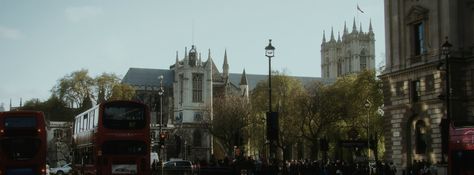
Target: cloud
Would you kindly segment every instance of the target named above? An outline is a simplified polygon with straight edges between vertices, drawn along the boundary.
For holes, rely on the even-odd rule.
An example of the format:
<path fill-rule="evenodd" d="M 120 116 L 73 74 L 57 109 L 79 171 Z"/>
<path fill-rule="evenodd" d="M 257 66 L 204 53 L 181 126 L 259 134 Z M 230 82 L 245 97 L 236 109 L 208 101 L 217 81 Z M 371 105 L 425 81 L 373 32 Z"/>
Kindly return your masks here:
<path fill-rule="evenodd" d="M 4 38 L 9 39 L 20 39 L 23 35 L 19 30 L 11 28 L 4 27 L 0 26 L 0 39 Z"/>
<path fill-rule="evenodd" d="M 99 15 L 103 13 L 103 12 L 102 8 L 98 7 L 90 6 L 85 6 L 81 7 L 70 7 L 66 8 L 65 12 L 66 18 L 70 21 L 74 22 L 78 22 L 87 19 L 92 18 Z"/>

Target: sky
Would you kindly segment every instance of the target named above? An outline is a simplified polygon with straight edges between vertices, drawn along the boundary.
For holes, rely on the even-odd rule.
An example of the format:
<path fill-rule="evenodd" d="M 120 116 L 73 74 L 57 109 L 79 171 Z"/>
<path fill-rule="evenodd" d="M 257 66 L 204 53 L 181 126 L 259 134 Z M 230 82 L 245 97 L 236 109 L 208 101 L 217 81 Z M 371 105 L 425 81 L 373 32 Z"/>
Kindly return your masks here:
<path fill-rule="evenodd" d="M 177 51 L 180 59 L 184 56 L 185 46 L 189 49 L 194 43 L 205 61 L 210 48 L 212 58 L 222 72 L 223 56 L 226 49 L 231 73 L 240 73 L 245 69 L 247 74 L 268 74 L 268 59 L 264 54 L 264 49 L 268 44 L 268 39 L 272 39 L 272 44 L 275 48 L 275 55 L 272 59 L 272 69 L 294 76 L 320 77 L 320 47 L 324 31 L 328 40 L 332 26 L 336 38 L 338 31 L 342 33 L 345 21 L 350 31 L 355 18 L 358 30 L 361 23 L 364 32 L 368 32 L 369 20 L 372 24 L 376 40 L 375 45 L 376 67 L 381 66 L 384 60 L 385 44 L 383 0 L 333 0 L 329 1 L 315 0 L 148 0 L 132 1 L 128 0 L 0 0 L 0 103 L 8 111 L 11 99 L 13 106 L 19 106 L 21 98 L 23 102 L 33 99 L 47 100 L 51 94 L 50 90 L 56 85 L 59 79 L 75 71 L 87 68 L 90 76 L 94 77 L 103 73 L 114 73 L 122 78 L 130 67 L 145 68 L 168 69 L 170 65 L 174 64 Z M 363 12 L 357 11 L 357 5 Z"/>

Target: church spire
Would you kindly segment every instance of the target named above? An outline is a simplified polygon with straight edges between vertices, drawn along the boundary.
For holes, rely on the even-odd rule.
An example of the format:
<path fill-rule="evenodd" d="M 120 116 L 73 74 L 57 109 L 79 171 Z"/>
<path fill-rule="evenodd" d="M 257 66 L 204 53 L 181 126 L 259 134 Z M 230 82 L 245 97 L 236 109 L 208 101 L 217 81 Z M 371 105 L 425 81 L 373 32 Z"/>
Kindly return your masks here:
<path fill-rule="evenodd" d="M 229 66 L 227 56 L 227 51 L 225 50 L 224 58 L 223 71 L 224 77 L 228 77 L 229 71 Z"/>
<path fill-rule="evenodd" d="M 199 58 L 197 64 L 199 66 L 201 66 L 202 61 L 201 56 L 201 51 L 199 54 Z"/>
<path fill-rule="evenodd" d="M 184 66 L 188 65 L 189 61 L 188 56 L 187 47 L 185 47 L 185 56 L 183 61 L 183 65 L 186 65 Z"/>
<path fill-rule="evenodd" d="M 369 29 L 369 33 L 373 33 L 372 22 L 371 24 L 371 20 L 370 18 Z"/>
<path fill-rule="evenodd" d="M 246 72 L 244 68 L 241 78 L 240 85 L 248 85 L 247 80 Z"/>
<path fill-rule="evenodd" d="M 341 38 L 339 30 L 338 33 L 338 37 L 337 41 L 340 42 L 341 42 Z"/>
<path fill-rule="evenodd" d="M 330 41 L 334 41 L 335 39 L 334 38 L 333 27 L 331 27 L 331 37 Z"/>
<path fill-rule="evenodd" d="M 344 23 L 344 28 L 343 35 L 346 35 L 348 32 L 346 24 L 346 20 Z"/>
<path fill-rule="evenodd" d="M 323 40 L 322 40 L 324 44 L 326 42 L 325 33 L 324 29 L 323 31 Z"/>
<path fill-rule="evenodd" d="M 178 51 L 176 51 L 176 60 L 175 67 L 178 67 L 179 66 L 179 62 Z"/>
<path fill-rule="evenodd" d="M 354 33 L 357 32 L 356 21 L 355 23 L 355 18 L 354 16 L 353 24 L 353 28 L 352 32 Z"/>
<path fill-rule="evenodd" d="M 211 57 L 211 49 L 209 47 L 208 52 L 208 59 L 212 58 Z"/>
<path fill-rule="evenodd" d="M 362 23 L 360 21 L 360 28 L 359 32 L 362 33 L 363 33 L 362 27 Z"/>

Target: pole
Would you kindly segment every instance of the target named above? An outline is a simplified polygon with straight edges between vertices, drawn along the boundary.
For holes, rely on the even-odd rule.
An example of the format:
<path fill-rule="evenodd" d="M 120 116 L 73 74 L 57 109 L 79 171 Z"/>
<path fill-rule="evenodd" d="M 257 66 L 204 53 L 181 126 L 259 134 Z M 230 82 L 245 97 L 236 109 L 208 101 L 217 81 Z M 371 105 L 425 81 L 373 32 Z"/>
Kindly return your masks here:
<path fill-rule="evenodd" d="M 160 120 L 159 131 L 161 137 L 162 131 L 163 120 L 162 107 L 163 103 L 162 101 L 163 91 L 162 80 L 163 82 L 163 78 L 161 75 L 160 80 L 160 87 L 159 91 L 161 92 L 159 92 L 160 98 Z M 162 161 L 164 157 L 163 155 L 164 151 L 163 152 L 163 147 L 164 146 L 160 145 L 160 153 L 159 158 L 160 156 L 160 162 Z"/>
<path fill-rule="evenodd" d="M 269 113 L 267 117 L 269 117 L 269 120 L 266 121 L 274 122 L 273 114 L 272 109 L 272 96 L 271 79 L 271 58 L 270 56 L 268 57 L 269 63 L 269 75 L 268 79 L 269 85 L 268 84 L 269 92 L 269 106 L 268 104 L 269 109 Z M 270 154 L 270 158 L 273 159 L 276 157 L 275 142 L 273 136 L 269 138 Z M 272 129 L 270 131 L 273 132 L 277 132 L 271 128 L 273 126 L 273 122 L 270 126 L 270 128 L 266 128 L 268 129 Z M 273 133 L 270 135 L 275 135 Z"/>
<path fill-rule="evenodd" d="M 368 106 L 367 111 L 367 137 L 368 141 L 367 139 L 368 149 L 368 166 L 369 170 L 368 174 L 370 175 L 371 174 L 370 159 L 370 138 L 369 134 L 370 135 L 369 133 L 370 129 L 369 131 L 370 125 L 370 106 Z"/>
<path fill-rule="evenodd" d="M 371 104 L 369 100 L 367 98 L 365 105 L 365 106 L 367 110 L 367 150 L 368 152 L 367 156 L 367 160 L 368 166 L 367 164 L 368 169 L 368 173 L 369 175 L 371 174 L 370 159 L 370 131 L 369 133 L 370 129 L 369 130 L 370 126 L 370 108 Z"/>

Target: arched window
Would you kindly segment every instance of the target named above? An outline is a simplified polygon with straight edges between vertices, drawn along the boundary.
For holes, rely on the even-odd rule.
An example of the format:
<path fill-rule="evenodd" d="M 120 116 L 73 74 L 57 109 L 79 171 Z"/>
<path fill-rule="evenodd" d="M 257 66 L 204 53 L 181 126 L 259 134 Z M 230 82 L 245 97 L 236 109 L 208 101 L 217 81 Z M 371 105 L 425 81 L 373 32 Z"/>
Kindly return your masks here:
<path fill-rule="evenodd" d="M 193 138 L 193 146 L 196 147 L 201 147 L 202 145 L 202 135 L 200 130 L 196 129 L 195 131 L 194 129 Z"/>
<path fill-rule="evenodd" d="M 415 135 L 416 153 L 419 154 L 425 154 L 427 149 L 427 134 L 426 129 L 427 129 L 425 124 L 422 120 L 418 120 L 416 123 L 415 128 Z"/>

